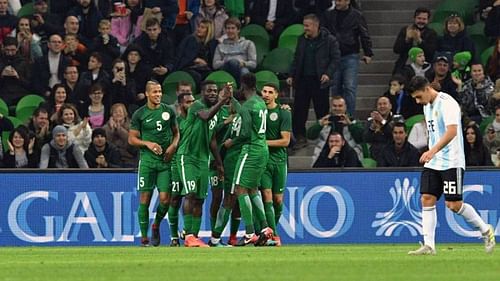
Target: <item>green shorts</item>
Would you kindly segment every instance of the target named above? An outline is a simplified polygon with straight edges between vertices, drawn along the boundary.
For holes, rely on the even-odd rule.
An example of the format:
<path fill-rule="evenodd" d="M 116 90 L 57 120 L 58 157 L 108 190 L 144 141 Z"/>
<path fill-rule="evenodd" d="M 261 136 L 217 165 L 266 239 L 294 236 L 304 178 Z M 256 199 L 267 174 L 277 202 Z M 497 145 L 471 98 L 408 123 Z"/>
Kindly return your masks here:
<path fill-rule="evenodd" d="M 195 194 L 196 198 L 201 199 L 205 199 L 208 195 L 208 176 L 209 178 L 208 169 L 208 160 L 206 165 L 201 165 L 200 160 L 190 157 L 186 155 L 179 155 L 177 164 L 180 175 L 182 186 L 181 195 Z"/>
<path fill-rule="evenodd" d="M 211 188 L 223 189 L 224 187 L 224 182 L 220 181 L 217 170 L 210 169 L 209 172 L 209 176 L 210 184 Z"/>
<path fill-rule="evenodd" d="M 152 192 L 155 187 L 157 188 L 159 192 L 170 192 L 171 176 L 171 163 L 167 163 L 162 161 L 140 161 L 138 168 L 138 177 L 137 190 L 140 192 Z"/>
<path fill-rule="evenodd" d="M 172 196 L 181 195 L 182 187 L 182 183 L 177 163 L 178 162 L 176 158 L 174 158 L 173 160 L 172 158 L 171 173 L 171 192 Z"/>
<path fill-rule="evenodd" d="M 287 179 L 287 162 L 283 161 L 284 162 L 273 162 L 269 161 L 263 174 L 261 180 L 261 184 L 260 184 L 263 189 L 271 189 L 273 194 L 282 194 L 285 188 Z"/>
<path fill-rule="evenodd" d="M 259 187 L 261 178 L 264 171 L 265 167 L 262 163 L 268 163 L 268 155 L 267 150 L 253 150 L 243 147 L 242 149 L 235 167 L 236 167 L 235 172 L 233 178 L 233 184 L 245 188 L 249 189 L 253 189 Z"/>

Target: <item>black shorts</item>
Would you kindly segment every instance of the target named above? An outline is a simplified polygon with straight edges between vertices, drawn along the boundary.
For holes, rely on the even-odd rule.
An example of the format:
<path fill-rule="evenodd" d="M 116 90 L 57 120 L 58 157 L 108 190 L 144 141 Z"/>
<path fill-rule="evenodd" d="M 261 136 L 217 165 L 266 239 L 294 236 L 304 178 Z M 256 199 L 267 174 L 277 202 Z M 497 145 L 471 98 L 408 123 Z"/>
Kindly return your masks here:
<path fill-rule="evenodd" d="M 462 197 L 463 191 L 463 181 L 464 169 L 460 168 L 454 168 L 442 171 L 435 170 L 427 168 L 425 168 L 421 175 L 421 179 L 420 194 L 430 194 L 436 196 L 438 201 L 443 193 L 446 201 L 460 201 L 464 198 Z"/>

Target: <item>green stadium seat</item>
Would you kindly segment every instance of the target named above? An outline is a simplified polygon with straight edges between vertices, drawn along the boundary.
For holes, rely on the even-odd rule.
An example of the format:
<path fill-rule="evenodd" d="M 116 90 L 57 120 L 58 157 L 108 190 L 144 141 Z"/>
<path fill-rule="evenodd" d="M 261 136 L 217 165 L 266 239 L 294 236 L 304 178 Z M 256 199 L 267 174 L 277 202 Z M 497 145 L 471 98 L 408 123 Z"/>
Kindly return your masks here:
<path fill-rule="evenodd" d="M 263 39 L 259 37 L 256 37 L 251 40 L 253 41 L 256 48 L 257 58 L 257 66 L 260 66 L 262 62 L 264 57 L 268 54 L 269 50 L 269 42 L 266 42 L 265 39 Z"/>
<path fill-rule="evenodd" d="M 233 86 L 235 89 L 236 85 L 236 81 L 234 77 L 229 73 L 225 71 L 221 70 L 213 72 L 207 76 L 205 80 L 210 80 L 215 81 L 219 89 L 223 88 L 224 87 L 226 83 L 233 83 Z"/>
<path fill-rule="evenodd" d="M 7 120 L 8 118 L 12 123 L 14 128 L 16 128 L 24 124 L 22 121 L 15 117 L 11 116 L 6 116 Z"/>
<path fill-rule="evenodd" d="M 444 30 L 444 23 L 440 22 L 432 22 L 427 25 L 428 28 L 432 29 L 436 32 L 438 36 L 443 36 Z"/>
<path fill-rule="evenodd" d="M 178 82 L 183 81 L 189 82 L 192 86 L 193 94 L 196 93 L 196 84 L 194 80 L 191 75 L 187 72 L 183 71 L 176 71 L 169 74 L 165 79 L 162 84 L 162 91 L 163 93 L 162 98 L 162 102 L 169 104 L 174 104 L 177 99 L 176 91 Z"/>
<path fill-rule="evenodd" d="M 482 120 L 479 127 L 480 131 L 484 137 L 487 127 L 494 121 L 495 117 L 495 116 L 492 115 Z"/>
<path fill-rule="evenodd" d="M 432 17 L 432 22 L 444 22 L 449 15 L 455 14 L 459 15 L 463 20 L 467 24 L 473 24 L 474 11 L 476 10 L 477 1 L 469 0 L 443 0 L 436 9 Z"/>
<path fill-rule="evenodd" d="M 15 117 L 23 123 L 27 123 L 27 122 L 32 116 L 37 107 L 23 107 L 18 110 L 16 110 L 16 115 Z"/>
<path fill-rule="evenodd" d="M 484 35 L 484 28 L 485 24 L 481 21 L 469 26 L 467 26 L 467 32 L 470 38 L 474 41 L 476 48 L 477 53 L 480 54 L 492 44 L 490 43 L 492 43 L 490 39 Z"/>
<path fill-rule="evenodd" d="M 264 58 L 262 63 L 262 67 L 264 70 L 268 70 L 273 72 L 277 74 L 285 74 L 289 73 L 290 69 L 293 59 L 293 52 L 288 49 L 284 48 L 280 48 L 278 47 L 269 52 Z"/>
<path fill-rule="evenodd" d="M 255 24 L 250 24 L 246 26 L 245 26 L 241 29 L 240 36 L 245 38 L 249 40 L 253 40 L 255 38 L 260 38 L 264 40 L 269 44 L 270 38 L 268 33 L 265 28 L 259 25 Z"/>
<path fill-rule="evenodd" d="M 362 161 L 362 166 L 365 168 L 373 168 L 377 167 L 377 163 L 374 159 L 370 158 L 364 158 Z"/>
<path fill-rule="evenodd" d="M 412 116 L 405 121 L 405 129 L 407 134 L 409 134 L 409 133 L 415 124 L 421 121 L 425 118 L 423 114 L 420 114 Z"/>
<path fill-rule="evenodd" d="M 19 18 L 23 16 L 29 16 L 33 15 L 34 11 L 33 2 L 30 2 L 22 6 L 20 10 L 18 11 L 17 16 Z"/>
<path fill-rule="evenodd" d="M 36 109 L 45 101 L 42 97 L 37 95 L 31 94 L 32 95 L 27 95 L 20 99 L 17 104 L 15 110 L 17 120 L 18 119 L 22 121 L 23 123 L 27 121 L 31 116 Z"/>
<path fill-rule="evenodd" d="M 4 153 L 8 153 L 7 152 L 9 149 L 8 140 L 9 142 L 9 137 L 11 132 L 9 131 L 3 131 L 2 134 L 2 144 Z"/>
<path fill-rule="evenodd" d="M 264 71 L 260 71 L 255 74 L 257 82 L 257 90 L 260 91 L 262 90 L 264 84 L 268 83 L 272 83 L 276 85 L 278 88 L 279 91 L 280 86 L 278 77 L 272 72 L 267 70 L 262 70 Z"/>
<path fill-rule="evenodd" d="M 8 106 L 3 99 L 0 98 L 0 114 L 2 114 L 4 116 L 8 116 L 9 114 L 9 110 Z"/>
<path fill-rule="evenodd" d="M 304 28 L 302 24 L 295 24 L 288 26 L 280 35 L 278 43 L 278 47 L 288 49 L 292 51 L 292 53 L 295 53 L 295 51 L 298 39 L 304 32 Z"/>
<path fill-rule="evenodd" d="M 490 46 L 481 53 L 481 62 L 483 65 L 483 66 L 487 67 L 487 64 L 489 59 L 492 55 L 495 48 L 495 46 Z"/>

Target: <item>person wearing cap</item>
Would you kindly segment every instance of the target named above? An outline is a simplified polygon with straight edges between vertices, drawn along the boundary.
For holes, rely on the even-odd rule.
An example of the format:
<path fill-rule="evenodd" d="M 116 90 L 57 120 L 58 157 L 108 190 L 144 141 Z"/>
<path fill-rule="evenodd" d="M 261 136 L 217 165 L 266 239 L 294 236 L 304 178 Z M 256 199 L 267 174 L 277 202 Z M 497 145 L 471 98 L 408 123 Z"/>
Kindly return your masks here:
<path fill-rule="evenodd" d="M 53 139 L 42 147 L 40 159 L 40 168 L 44 169 L 47 168 L 89 168 L 81 150 L 71 142 L 68 141 L 68 131 L 63 125 L 56 125 L 52 131 L 52 135 Z"/>
<path fill-rule="evenodd" d="M 426 58 L 423 49 L 417 47 L 413 47 L 408 51 L 408 55 L 410 60 L 410 64 L 405 65 L 400 73 L 405 77 L 406 81 L 410 81 L 413 77 L 417 76 L 424 77 L 426 72 L 431 68 L 430 64 L 426 62 Z"/>
<path fill-rule="evenodd" d="M 430 81 L 430 86 L 434 89 L 439 92 L 445 92 L 452 96 L 458 103 L 459 99 L 457 93 L 457 86 L 451 76 L 450 67 L 450 58 L 444 53 L 436 53 L 432 68 L 425 73 L 425 77 Z"/>
<path fill-rule="evenodd" d="M 135 104 L 140 106 L 144 105 L 146 101 L 145 90 L 146 83 L 150 79 L 151 75 L 151 67 L 142 60 L 143 54 L 142 48 L 136 44 L 132 44 L 127 47 L 121 58 L 125 61 L 125 69 L 126 71 L 125 76 L 129 79 L 131 83 L 134 83 L 136 88 L 135 95 Z"/>
<path fill-rule="evenodd" d="M 113 145 L 107 141 L 106 132 L 103 128 L 95 128 L 92 133 L 92 142 L 88 149 L 84 154 L 85 160 L 87 161 L 89 168 L 120 168 L 121 156 L 119 150 Z"/>
<path fill-rule="evenodd" d="M 455 81 L 458 79 L 462 81 L 468 80 L 470 78 L 470 74 L 471 70 L 469 65 L 471 61 L 472 57 L 471 53 L 467 51 L 463 51 L 465 52 L 460 52 L 455 54 L 453 57 L 453 64 L 452 77 Z"/>

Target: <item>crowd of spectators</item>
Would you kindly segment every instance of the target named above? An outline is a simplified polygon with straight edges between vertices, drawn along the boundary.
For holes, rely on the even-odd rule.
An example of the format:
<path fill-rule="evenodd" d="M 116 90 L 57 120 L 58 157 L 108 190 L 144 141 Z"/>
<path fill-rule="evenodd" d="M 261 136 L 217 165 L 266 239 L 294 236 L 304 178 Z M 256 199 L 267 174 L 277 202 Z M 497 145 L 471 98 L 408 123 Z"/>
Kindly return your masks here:
<path fill-rule="evenodd" d="M 241 6 L 230 1 L 206 0 L 111 0 L 105 1 L 83 0 L 53 1 L 40 0 L 0 0 L 0 97 L 12 110 L 24 95 L 36 93 L 46 100 L 34 113 L 28 123 L 15 129 L 7 117 L 0 115 L 0 133 L 10 131 L 1 154 L 0 167 L 87 167 L 96 168 L 137 167 L 138 151 L 128 144 L 127 137 L 131 114 L 145 103 L 145 85 L 150 78 L 162 82 L 170 73 L 180 70 L 189 72 L 197 85 L 213 71 L 221 69 L 231 73 L 237 82 L 241 75 L 258 68 L 256 44 L 240 35 L 242 28 L 249 23 L 262 25 L 270 36 L 270 48 L 276 47 L 280 33 L 292 23 L 303 23 L 305 33 L 299 37 L 291 68 L 285 78 L 295 90 L 295 103 L 292 107 L 295 149 L 306 146 L 312 141 L 316 142 L 313 163 L 314 167 L 339 167 L 360 166 L 364 158 L 372 158 L 381 166 L 415 166 L 415 155 L 424 152 L 425 123 L 416 123 L 412 132 L 400 124 L 423 112 L 404 87 L 414 75 L 426 77 L 435 89 L 449 94 L 458 101 L 463 110 L 467 153 L 482 150 L 494 162 L 499 150 L 500 123 L 498 107 L 500 103 L 500 1 L 480 1 L 477 20 L 485 21 L 485 36 L 489 37 L 494 48 L 491 56 L 484 66 L 474 40 L 469 36 L 463 18 L 453 13 L 443 23 L 443 35 L 439 36 L 429 25 L 432 15 L 428 8 L 416 8 L 412 24 L 401 28 L 393 47 L 394 53 L 399 55 L 394 67 L 387 91 L 378 98 L 374 110 L 367 116 L 356 116 L 356 102 L 359 62 L 370 64 L 374 55 L 368 24 L 361 9 L 360 1 L 348 0 L 293 1 L 281 0 L 241 0 Z M 311 100 L 318 121 L 307 129 L 306 124 Z M 15 17 L 21 7 L 32 2 L 33 15 Z M 485 120 L 493 120 L 484 132 L 476 128 Z M 472 159 L 470 163 L 489 165 L 494 163 Z M 469 136 L 473 134 L 476 140 L 469 142 Z"/>

